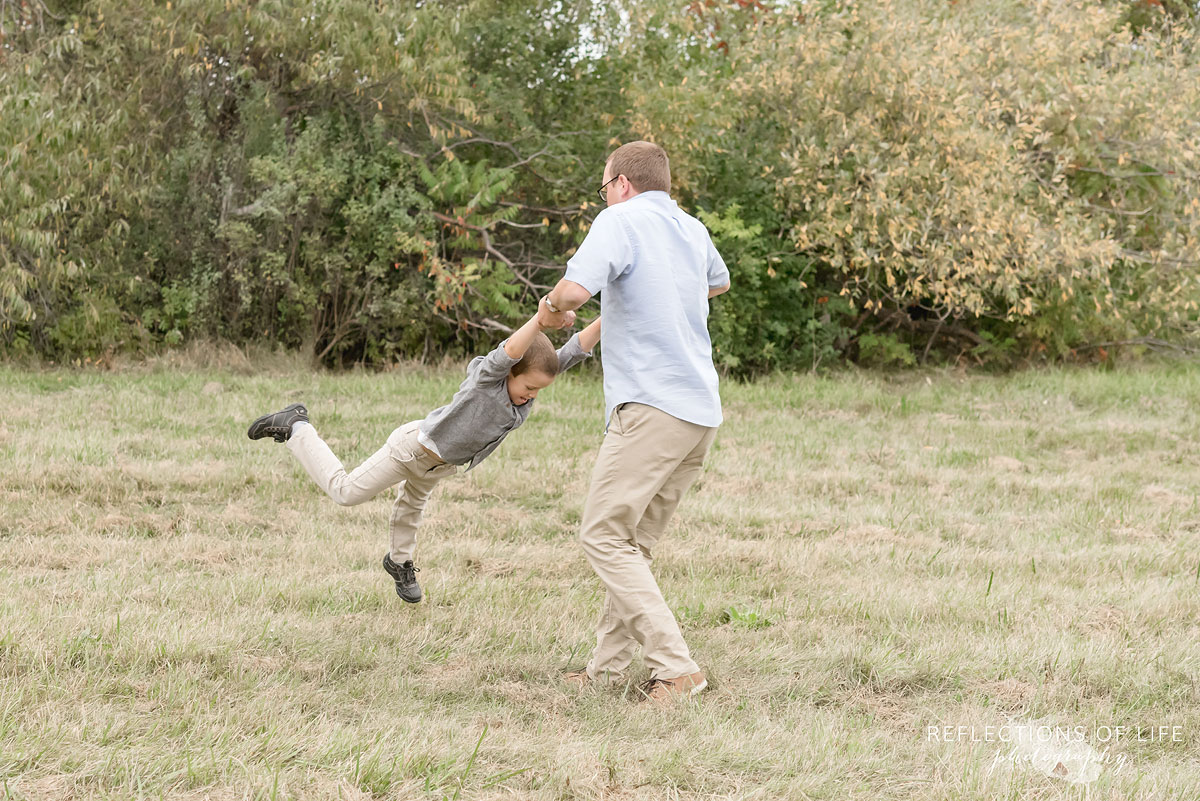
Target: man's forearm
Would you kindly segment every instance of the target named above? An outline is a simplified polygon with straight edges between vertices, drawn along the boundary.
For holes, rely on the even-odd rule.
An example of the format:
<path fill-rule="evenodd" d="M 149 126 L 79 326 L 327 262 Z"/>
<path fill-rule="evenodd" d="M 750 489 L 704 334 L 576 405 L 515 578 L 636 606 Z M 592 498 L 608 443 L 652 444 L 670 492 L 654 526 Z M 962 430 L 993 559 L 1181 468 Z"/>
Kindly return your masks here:
<path fill-rule="evenodd" d="M 561 311 L 575 310 L 582 306 L 591 296 L 591 292 L 579 284 L 564 278 L 560 280 L 547 296 L 551 304 Z"/>

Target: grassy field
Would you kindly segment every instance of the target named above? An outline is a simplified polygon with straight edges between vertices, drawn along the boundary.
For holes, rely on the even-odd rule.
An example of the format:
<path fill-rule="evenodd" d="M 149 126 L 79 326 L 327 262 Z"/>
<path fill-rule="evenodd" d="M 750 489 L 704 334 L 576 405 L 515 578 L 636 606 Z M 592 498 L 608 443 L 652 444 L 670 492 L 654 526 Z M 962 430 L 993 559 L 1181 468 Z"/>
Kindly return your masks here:
<path fill-rule="evenodd" d="M 603 431 L 599 373 L 569 374 L 543 393 L 533 418 L 478 469 L 445 482 L 433 496 L 417 557 L 427 601 L 402 605 L 381 569 L 390 496 L 342 509 L 316 490 L 282 445 L 246 440 L 245 427 L 254 416 L 301 398 L 335 451 L 351 466 L 372 452 L 395 426 L 447 401 L 461 378 L 459 370 L 332 374 L 240 368 L 185 369 L 162 365 L 114 372 L 0 370 L 0 798 L 427 799 L 1200 799 L 1200 370 L 1186 364 L 1115 372 L 1039 371 L 1001 378 L 944 372 L 894 378 L 848 374 L 723 385 L 726 419 L 700 482 L 685 499 L 654 563 L 663 589 L 713 687 L 697 702 L 662 711 L 636 702 L 630 689 L 571 691 L 559 684 L 559 671 L 585 662 L 602 593 L 574 540 L 591 465 Z M 1071 783 L 1018 760 L 983 727 L 1030 720 L 1076 729 L 1109 760 L 1093 783 Z M 976 728 L 947 738 L 929 735 L 941 726 Z M 1104 743 L 1104 727 L 1131 727 Z"/>

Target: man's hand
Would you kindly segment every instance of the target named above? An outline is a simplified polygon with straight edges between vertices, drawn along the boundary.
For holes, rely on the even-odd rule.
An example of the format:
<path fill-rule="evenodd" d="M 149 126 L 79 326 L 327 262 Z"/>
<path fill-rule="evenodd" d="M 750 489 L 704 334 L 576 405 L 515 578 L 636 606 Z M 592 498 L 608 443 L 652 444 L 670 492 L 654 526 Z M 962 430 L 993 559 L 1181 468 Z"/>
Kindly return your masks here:
<path fill-rule="evenodd" d="M 573 311 L 569 311 L 551 312 L 544 301 L 539 301 L 537 315 L 538 325 L 544 330 L 556 330 L 568 327 L 573 324 L 575 315 Z"/>
<path fill-rule="evenodd" d="M 543 322 L 540 311 L 538 315 L 533 316 L 509 337 L 504 342 L 504 351 L 511 359 L 522 359 L 530 345 L 539 333 L 549 329 Z M 552 328 L 556 329 L 571 326 L 575 320 L 575 312 L 561 312 L 553 316 Z"/>
<path fill-rule="evenodd" d="M 549 313 L 548 317 L 555 318 L 548 326 L 542 315 L 542 310 L 548 311 L 548 309 L 544 309 L 544 304 L 541 304 L 542 308 L 537 316 L 538 324 L 543 331 L 569 329 L 574 325 L 576 318 L 576 313 L 573 311 L 568 311 L 556 313 Z"/>

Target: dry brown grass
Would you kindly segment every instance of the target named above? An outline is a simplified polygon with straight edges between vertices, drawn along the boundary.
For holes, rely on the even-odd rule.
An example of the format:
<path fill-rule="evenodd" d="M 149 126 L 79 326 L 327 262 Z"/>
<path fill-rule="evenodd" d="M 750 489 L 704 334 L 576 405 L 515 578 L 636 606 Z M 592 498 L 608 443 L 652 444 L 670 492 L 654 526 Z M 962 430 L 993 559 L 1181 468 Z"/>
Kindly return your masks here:
<path fill-rule="evenodd" d="M 1199 797 L 1200 442 L 1196 371 L 1167 367 L 1124 373 L 1047 372 L 999 378 L 930 374 L 932 380 L 806 376 L 724 387 L 728 418 L 698 486 L 686 499 L 655 561 L 660 581 L 714 687 L 701 701 L 662 713 L 635 703 L 628 689 L 571 693 L 556 681 L 561 668 L 584 661 L 601 593 L 574 540 L 601 424 L 600 383 L 592 373 L 565 376 L 541 398 L 536 416 L 479 469 L 443 484 L 431 504 L 418 555 L 427 603 L 401 605 L 377 564 L 386 547 L 387 498 L 344 510 L 320 495 L 281 446 L 244 439 L 248 419 L 294 398 L 305 398 L 319 427 L 349 464 L 368 455 L 394 426 L 445 402 L 460 373 L 416 368 L 335 376 L 295 369 L 259 374 L 229 361 L 209 370 L 165 364 L 117 371 L 0 371 L 0 798 L 503 798 L 1170 799 Z M 1071 727 L 1180 725 L 1183 742 L 1123 741 L 1113 746 L 1129 763 L 1079 787 L 1028 769 L 993 770 L 1000 743 L 930 742 L 928 726 L 984 726 L 1040 717 Z"/>

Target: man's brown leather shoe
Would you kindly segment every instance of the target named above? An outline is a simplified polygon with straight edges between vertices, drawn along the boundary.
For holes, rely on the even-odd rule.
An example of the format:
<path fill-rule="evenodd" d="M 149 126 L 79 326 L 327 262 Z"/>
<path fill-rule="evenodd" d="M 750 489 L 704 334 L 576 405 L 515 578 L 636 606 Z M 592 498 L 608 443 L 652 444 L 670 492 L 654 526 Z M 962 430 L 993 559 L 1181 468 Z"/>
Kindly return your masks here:
<path fill-rule="evenodd" d="M 707 687 L 707 683 L 705 675 L 702 670 L 690 675 L 667 679 L 653 678 L 644 683 L 639 689 L 648 701 L 656 704 L 665 705 L 678 699 L 695 696 Z"/>
<path fill-rule="evenodd" d="M 588 686 L 593 682 L 586 669 L 567 671 L 562 678 L 565 684 L 577 689 L 582 689 Z"/>

